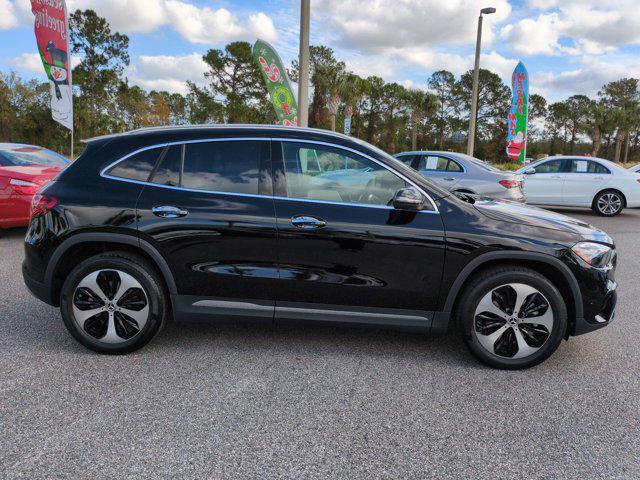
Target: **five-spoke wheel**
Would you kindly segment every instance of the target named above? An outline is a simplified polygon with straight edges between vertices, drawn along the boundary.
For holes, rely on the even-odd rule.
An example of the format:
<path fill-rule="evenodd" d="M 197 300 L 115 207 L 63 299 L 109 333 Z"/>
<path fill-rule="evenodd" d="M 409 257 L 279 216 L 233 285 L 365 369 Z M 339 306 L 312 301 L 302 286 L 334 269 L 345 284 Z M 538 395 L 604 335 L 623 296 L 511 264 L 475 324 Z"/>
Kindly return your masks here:
<path fill-rule="evenodd" d="M 610 217 L 618 215 L 624 209 L 625 205 L 623 196 L 619 192 L 612 190 L 608 190 L 598 194 L 594 200 L 593 205 L 593 209 L 602 216 Z"/>
<path fill-rule="evenodd" d="M 125 353 L 138 349 L 148 342 L 160 329 L 167 315 L 166 296 L 162 281 L 152 264 L 140 257 L 122 252 L 115 252 L 95 256 L 83 261 L 70 273 L 63 286 L 61 294 L 61 312 L 67 329 L 84 345 L 91 349 L 105 353 Z"/>
<path fill-rule="evenodd" d="M 566 330 L 567 320 L 566 306 L 562 295 L 549 279 L 537 272 L 527 268 L 512 266 L 503 266 L 485 270 L 470 279 L 463 293 L 456 313 L 464 339 L 474 355 L 484 362 L 495 367 L 509 369 L 527 368 L 544 360 L 558 347 Z"/>

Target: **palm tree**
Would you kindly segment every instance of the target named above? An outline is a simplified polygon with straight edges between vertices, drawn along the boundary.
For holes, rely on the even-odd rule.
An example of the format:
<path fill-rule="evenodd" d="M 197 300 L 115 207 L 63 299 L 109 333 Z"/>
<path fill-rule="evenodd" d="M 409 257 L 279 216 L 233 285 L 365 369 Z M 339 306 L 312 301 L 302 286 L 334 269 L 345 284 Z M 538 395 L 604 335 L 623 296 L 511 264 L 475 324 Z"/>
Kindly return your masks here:
<path fill-rule="evenodd" d="M 327 93 L 328 96 L 327 107 L 329 111 L 331 123 L 331 130 L 335 132 L 336 126 L 336 121 L 341 99 L 340 95 L 347 80 L 344 63 L 340 62 L 338 63 L 319 66 L 316 72 L 317 76 L 317 81 Z"/>
<path fill-rule="evenodd" d="M 417 149 L 418 126 L 425 116 L 435 113 L 438 107 L 438 101 L 435 95 L 431 93 L 424 92 L 420 90 L 409 90 L 407 93 L 407 105 L 411 111 L 412 139 L 412 151 Z"/>
<path fill-rule="evenodd" d="M 349 72 L 345 76 L 344 80 L 341 85 L 340 96 L 344 104 L 345 123 L 350 122 L 355 112 L 357 106 L 364 95 L 365 89 L 364 80 L 355 74 Z"/>

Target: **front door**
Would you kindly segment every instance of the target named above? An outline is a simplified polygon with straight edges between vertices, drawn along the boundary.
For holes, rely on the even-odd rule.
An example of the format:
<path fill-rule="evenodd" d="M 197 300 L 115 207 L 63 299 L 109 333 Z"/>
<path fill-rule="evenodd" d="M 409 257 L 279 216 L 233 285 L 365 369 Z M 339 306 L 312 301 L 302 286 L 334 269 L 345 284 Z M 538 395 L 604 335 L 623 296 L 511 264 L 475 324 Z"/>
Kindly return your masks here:
<path fill-rule="evenodd" d="M 565 176 L 564 168 L 565 162 L 561 159 L 555 159 L 541 163 L 535 167 L 536 174 L 526 174 L 523 187 L 527 202 L 533 204 L 556 205 L 561 205 L 563 201 L 562 193 Z"/>
<path fill-rule="evenodd" d="M 165 258 L 174 275 L 179 295 L 174 302 L 187 320 L 211 315 L 257 317 L 272 321 L 274 309 L 273 291 L 278 278 L 277 269 L 276 227 L 272 191 L 270 156 L 270 141 L 249 138 L 241 140 L 226 140 L 194 142 L 169 147 L 138 200 L 139 231 L 141 238 L 150 241 Z"/>
<path fill-rule="evenodd" d="M 393 323 L 429 327 L 430 312 L 436 310 L 444 259 L 444 232 L 440 215 L 436 211 L 406 212 L 396 210 L 390 205 L 396 190 L 408 185 L 405 180 L 370 158 L 340 147 L 306 142 L 274 142 L 273 152 L 275 175 L 275 203 L 279 234 L 278 245 L 281 281 L 276 293 L 276 318 L 305 318 L 309 320 L 330 320 L 369 323 Z M 318 158 L 318 168 L 308 169 L 306 158 Z"/>

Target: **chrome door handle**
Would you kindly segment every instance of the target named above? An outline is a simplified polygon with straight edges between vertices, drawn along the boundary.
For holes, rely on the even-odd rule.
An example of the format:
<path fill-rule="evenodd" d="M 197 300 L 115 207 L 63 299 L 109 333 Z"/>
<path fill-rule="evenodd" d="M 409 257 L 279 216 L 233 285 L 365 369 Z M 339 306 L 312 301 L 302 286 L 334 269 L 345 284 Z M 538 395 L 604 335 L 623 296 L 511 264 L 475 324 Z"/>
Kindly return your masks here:
<path fill-rule="evenodd" d="M 604 180 L 604 178 L 602 177 L 594 177 L 594 180 Z"/>
<path fill-rule="evenodd" d="M 176 218 L 183 217 L 188 215 L 188 211 L 174 206 L 158 206 L 152 208 L 153 214 L 159 217 L 166 218 Z"/>
<path fill-rule="evenodd" d="M 326 226 L 326 222 L 322 219 L 310 216 L 302 215 L 298 215 L 291 218 L 291 223 L 296 227 L 302 229 L 318 229 L 322 228 Z"/>
<path fill-rule="evenodd" d="M 449 181 L 454 181 L 455 179 L 456 178 L 448 177 L 446 178 L 444 178 L 444 180 Z"/>

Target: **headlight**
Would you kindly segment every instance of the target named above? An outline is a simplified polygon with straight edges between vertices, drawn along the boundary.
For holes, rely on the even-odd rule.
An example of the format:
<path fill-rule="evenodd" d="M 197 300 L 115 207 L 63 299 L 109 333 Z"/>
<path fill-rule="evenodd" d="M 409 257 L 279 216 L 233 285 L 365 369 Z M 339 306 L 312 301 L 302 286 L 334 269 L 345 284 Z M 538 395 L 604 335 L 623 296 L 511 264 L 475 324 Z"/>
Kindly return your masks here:
<path fill-rule="evenodd" d="M 614 250 L 607 246 L 602 244 L 589 242 L 582 242 L 572 246 L 572 251 L 586 263 L 596 268 L 602 268 L 608 266 L 612 259 Z"/>

